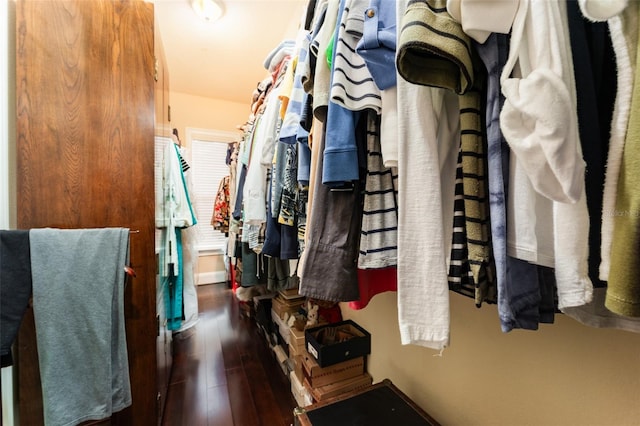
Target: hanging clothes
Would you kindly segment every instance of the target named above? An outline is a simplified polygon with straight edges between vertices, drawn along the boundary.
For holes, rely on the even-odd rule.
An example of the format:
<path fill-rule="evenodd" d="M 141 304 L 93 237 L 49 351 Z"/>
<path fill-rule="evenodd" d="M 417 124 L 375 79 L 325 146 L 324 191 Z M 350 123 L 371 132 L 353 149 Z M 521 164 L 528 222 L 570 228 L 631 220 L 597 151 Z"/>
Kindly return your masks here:
<path fill-rule="evenodd" d="M 211 222 L 212 227 L 220 232 L 227 233 L 229 230 L 230 206 L 230 176 L 228 175 L 221 179 L 218 188 L 214 202 L 214 210 Z"/>
<path fill-rule="evenodd" d="M 181 230 L 196 224 L 197 222 L 189 196 L 186 179 L 182 163 L 184 159 L 177 144 L 169 143 L 165 148 L 163 160 L 163 175 L 161 203 L 156 203 L 156 227 L 161 228 L 161 241 L 159 271 L 164 297 L 165 312 L 167 319 L 167 326 L 169 330 L 179 330 L 185 317 L 183 307 L 184 272 L 182 238 Z"/>
<path fill-rule="evenodd" d="M 447 279 L 447 261 L 450 251 L 453 216 L 453 205 L 457 143 L 459 139 L 457 95 L 450 91 L 412 84 L 399 74 L 397 80 L 398 112 L 398 213 L 398 303 L 401 344 L 413 344 L 441 350 L 449 344 L 449 295 Z M 428 6 L 425 2 L 411 2 L 402 0 L 397 2 L 397 26 L 400 30 L 398 44 L 397 69 L 401 68 L 403 45 L 409 45 L 414 39 L 410 32 L 415 29 L 411 23 L 420 21 Z"/>
<path fill-rule="evenodd" d="M 630 116 L 616 192 L 613 235 L 611 247 L 611 263 L 605 305 L 610 311 L 616 314 L 631 317 L 640 317 L 640 287 L 637 278 L 640 271 L 637 260 L 640 256 L 640 195 L 638 191 L 640 184 L 640 120 L 638 116 L 640 112 L 640 64 L 636 63 Z M 640 43 L 637 44 L 639 51 L 636 55 L 636 60 L 640 59 Z"/>
<path fill-rule="evenodd" d="M 1 333 L 0 348 L 0 363 L 3 368 L 14 364 L 11 349 L 28 306 L 32 291 L 32 286 L 29 230 L 0 230 L 0 329 Z"/>
<path fill-rule="evenodd" d="M 383 167 L 380 139 L 380 117 L 375 112 L 370 110 L 367 116 L 367 168 L 364 186 L 362 220 L 360 235 L 358 269 L 371 269 L 384 268 L 397 265 L 397 235 L 398 217 L 397 194 L 397 169 Z"/>
<path fill-rule="evenodd" d="M 616 7 L 621 3 L 610 2 L 611 9 L 599 9 L 600 5 L 583 0 L 580 4 L 582 12 L 586 18 L 592 21 L 600 21 L 606 19 L 617 65 L 616 82 L 617 88 L 611 124 L 603 198 L 601 233 L 601 261 L 599 271 L 599 279 L 608 280 L 611 262 L 611 250 L 615 215 L 616 191 L 631 108 L 632 91 L 626 88 L 633 87 L 637 52 L 635 48 L 638 38 L 638 2 L 630 2 L 621 13 Z M 594 288 L 594 294 L 592 302 L 586 305 L 574 308 L 565 309 L 566 314 L 589 326 L 615 328 L 640 333 L 640 317 L 629 317 L 615 313 L 605 307 L 607 287 Z"/>
<path fill-rule="evenodd" d="M 521 196 L 516 213 L 525 215 L 512 223 L 528 227 L 522 230 L 510 225 L 509 231 L 517 243 L 531 251 L 532 258 L 515 257 L 553 267 L 558 288 L 558 309 L 584 305 L 592 299 L 593 287 L 588 276 L 588 216 L 584 180 L 584 165 L 577 127 L 575 83 L 569 42 L 566 6 L 565 2 L 544 2 L 521 0 L 513 26 L 509 57 L 501 75 L 501 87 L 506 101 L 500 115 L 501 129 L 516 159 L 510 163 L 511 173 L 520 173 L 523 184 L 514 194 Z M 511 75 L 517 62 L 522 76 Z M 535 217 L 553 219 L 536 222 Z"/>
<path fill-rule="evenodd" d="M 361 215 L 359 181 L 355 182 L 354 191 L 342 191 L 332 192 L 322 181 L 323 152 L 326 135 L 322 132 L 313 142 L 313 149 L 317 151 L 317 163 L 312 156 L 312 172 L 316 172 L 312 179 L 310 193 L 310 206 L 307 223 L 305 248 L 300 266 L 300 294 L 312 298 L 330 301 L 352 301 L 358 299 L 357 271 L 358 243 Z"/>

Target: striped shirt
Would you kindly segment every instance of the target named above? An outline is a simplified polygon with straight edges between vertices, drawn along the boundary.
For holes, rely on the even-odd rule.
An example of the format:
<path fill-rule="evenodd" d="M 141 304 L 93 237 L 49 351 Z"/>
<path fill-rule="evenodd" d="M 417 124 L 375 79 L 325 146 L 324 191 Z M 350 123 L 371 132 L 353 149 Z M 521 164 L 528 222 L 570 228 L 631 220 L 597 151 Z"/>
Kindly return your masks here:
<path fill-rule="evenodd" d="M 483 301 L 487 298 L 494 302 L 496 289 L 494 266 L 491 259 L 491 249 L 488 196 L 486 173 L 486 137 L 483 131 L 481 111 L 482 95 L 475 86 L 459 97 L 461 133 L 461 153 L 464 208 L 469 262 L 476 289 L 475 296 L 476 305 L 480 306 Z M 475 85 L 480 85 L 477 78 Z"/>
<path fill-rule="evenodd" d="M 365 181 L 358 268 L 363 269 L 382 268 L 397 265 L 397 231 L 398 221 L 397 198 L 397 168 L 384 168 L 380 145 L 380 116 L 369 109 L 367 120 L 367 171 Z"/>
<path fill-rule="evenodd" d="M 372 109 L 379 114 L 381 110 L 381 100 L 380 91 L 376 85 L 368 69 L 364 60 L 356 51 L 356 47 L 362 36 L 364 28 L 364 15 L 368 2 L 361 0 L 346 0 L 338 30 L 337 40 L 334 46 L 335 52 L 333 64 L 331 87 L 331 100 L 349 110 L 356 111 Z"/>
<path fill-rule="evenodd" d="M 468 257 L 467 239 L 465 213 L 462 159 L 462 151 L 459 149 L 456 172 L 455 189 L 453 224 L 453 228 L 450 263 L 448 276 L 449 288 L 453 291 L 475 299 L 475 285 Z"/>

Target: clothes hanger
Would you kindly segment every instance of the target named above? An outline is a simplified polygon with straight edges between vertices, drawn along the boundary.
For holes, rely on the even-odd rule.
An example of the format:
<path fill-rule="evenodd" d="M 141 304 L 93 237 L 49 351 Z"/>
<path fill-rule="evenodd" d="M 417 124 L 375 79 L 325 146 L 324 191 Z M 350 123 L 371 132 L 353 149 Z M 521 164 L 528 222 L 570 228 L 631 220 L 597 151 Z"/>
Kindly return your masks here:
<path fill-rule="evenodd" d="M 182 147 L 181 141 L 179 137 L 178 130 L 177 128 L 173 128 L 172 134 L 176 137 L 175 138 L 174 142 L 178 141 L 177 142 L 178 146 L 181 147 Z"/>

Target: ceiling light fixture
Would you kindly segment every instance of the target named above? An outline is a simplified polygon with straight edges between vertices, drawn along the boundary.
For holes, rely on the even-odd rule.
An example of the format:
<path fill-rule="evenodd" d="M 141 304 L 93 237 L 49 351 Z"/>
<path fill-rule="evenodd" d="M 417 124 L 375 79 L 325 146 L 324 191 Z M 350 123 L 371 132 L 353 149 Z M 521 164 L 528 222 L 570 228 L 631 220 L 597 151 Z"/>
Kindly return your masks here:
<path fill-rule="evenodd" d="M 192 7 L 198 16 L 208 22 L 213 22 L 217 20 L 222 17 L 223 13 L 223 9 L 221 4 L 216 0 L 192 0 L 191 3 Z"/>

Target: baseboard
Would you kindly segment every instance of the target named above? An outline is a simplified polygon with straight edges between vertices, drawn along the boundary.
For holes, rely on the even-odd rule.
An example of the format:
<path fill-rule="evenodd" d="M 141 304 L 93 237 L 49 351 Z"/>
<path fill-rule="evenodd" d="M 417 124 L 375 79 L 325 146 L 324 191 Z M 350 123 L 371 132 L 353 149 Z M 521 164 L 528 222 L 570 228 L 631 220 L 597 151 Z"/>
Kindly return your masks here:
<path fill-rule="evenodd" d="M 199 273 L 197 279 L 197 285 L 202 285 L 206 284 L 219 283 L 226 282 L 226 271 L 215 271 L 213 272 Z"/>

